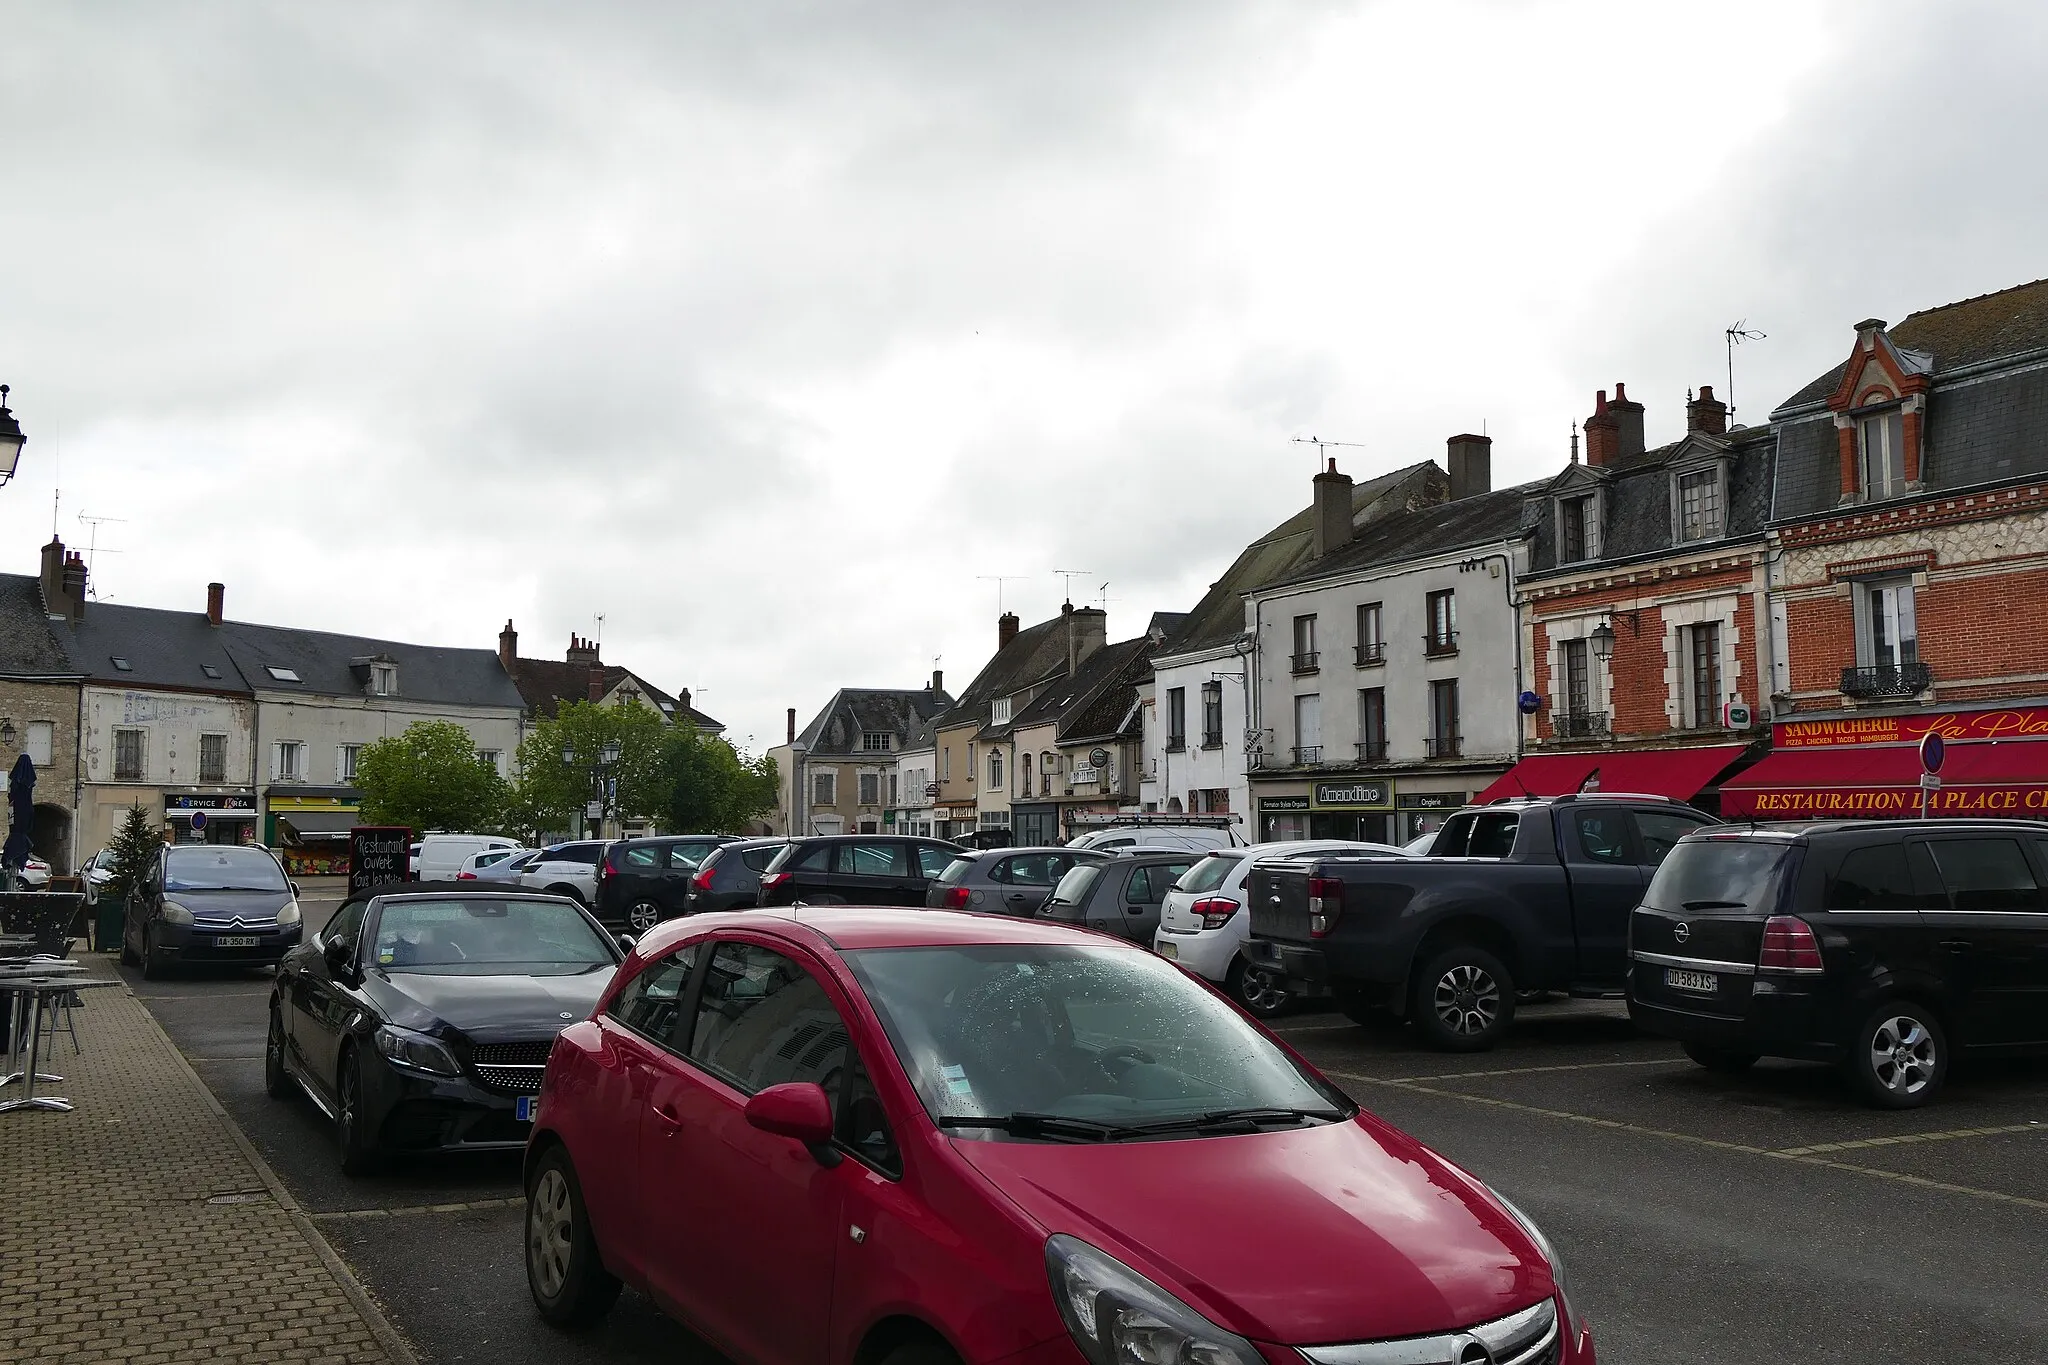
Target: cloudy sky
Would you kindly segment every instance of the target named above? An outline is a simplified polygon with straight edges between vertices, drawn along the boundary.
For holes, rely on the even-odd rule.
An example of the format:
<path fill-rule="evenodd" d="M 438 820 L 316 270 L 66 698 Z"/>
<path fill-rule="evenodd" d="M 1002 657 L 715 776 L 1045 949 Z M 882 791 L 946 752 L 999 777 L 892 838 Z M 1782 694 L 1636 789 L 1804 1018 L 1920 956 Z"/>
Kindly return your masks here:
<path fill-rule="evenodd" d="M 1341 464 L 1361 477 L 1442 453 L 1446 435 L 1486 427 L 1500 484 L 1553 473 L 1596 388 L 1627 382 L 1657 442 L 1678 434 L 1687 387 L 1726 383 L 1723 329 L 1740 318 L 1769 335 L 1736 355 L 1737 420 L 1749 420 L 1846 353 L 1852 326 L 2048 275 L 2047 5 L 1729 0 L 1717 6 L 1459 0 L 1395 3 L 1056 0 L 703 4 L 6 2 L 0 103 L 0 373 L 30 439 L 22 476 L 0 492 L 0 569 L 30 573 L 51 526 L 82 547 L 101 516 L 94 580 L 112 601 L 198 610 L 216 577 L 235 617 L 489 648 L 510 616 L 528 653 L 554 656 L 602 612 L 605 657 L 681 688 L 762 748 L 841 685 L 916 685 L 939 655 L 957 691 L 992 649 L 998 589 L 1027 622 L 1057 609 L 1067 568 L 1079 599 L 1107 595 L 1114 638 L 1193 602 L 1245 541 L 1305 502 L 1314 460 L 1297 435 L 1358 442 Z"/>

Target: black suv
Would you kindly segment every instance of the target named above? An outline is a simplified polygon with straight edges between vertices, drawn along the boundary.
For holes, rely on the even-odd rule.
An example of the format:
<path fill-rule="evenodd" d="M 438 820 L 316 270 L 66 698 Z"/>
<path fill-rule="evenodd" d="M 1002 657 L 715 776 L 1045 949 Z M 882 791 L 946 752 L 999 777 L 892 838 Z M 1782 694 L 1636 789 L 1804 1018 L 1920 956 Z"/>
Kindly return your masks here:
<path fill-rule="evenodd" d="M 607 846 L 598 865 L 595 912 L 605 924 L 623 924 L 635 934 L 642 934 L 662 920 L 686 913 L 689 879 L 712 850 L 735 839 L 731 835 L 678 835 L 617 840 Z"/>
<path fill-rule="evenodd" d="M 723 844 L 711 851 L 689 879 L 686 913 L 700 914 L 750 908 L 759 904 L 760 875 L 789 841 L 783 837 L 744 840 Z"/>
<path fill-rule="evenodd" d="M 807 904 L 859 904 L 923 907 L 929 885 L 963 851 L 958 845 L 938 840 L 879 835 L 840 835 L 803 838 L 788 845 L 760 875 L 760 906 Z"/>
<path fill-rule="evenodd" d="M 1888 1109 L 1924 1105 L 1938 1094 L 1955 1050 L 2006 1055 L 2048 1050 L 2048 823 L 1936 820 L 1767 825 L 1704 831 L 1682 840 L 1654 877 L 1630 924 L 1630 1012 L 1640 1028 L 1679 1040 L 1693 1060 L 1716 1070 L 1740 1070 L 1764 1055 L 1834 1062 L 1869 1100 Z"/>

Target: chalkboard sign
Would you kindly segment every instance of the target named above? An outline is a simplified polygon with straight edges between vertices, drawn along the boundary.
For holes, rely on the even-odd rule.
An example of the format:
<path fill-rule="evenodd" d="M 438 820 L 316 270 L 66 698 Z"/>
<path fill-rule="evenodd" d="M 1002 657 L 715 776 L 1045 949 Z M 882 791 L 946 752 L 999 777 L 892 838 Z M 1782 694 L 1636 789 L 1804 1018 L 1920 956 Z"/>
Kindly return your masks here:
<path fill-rule="evenodd" d="M 406 882 L 410 875 L 409 851 L 412 840 L 411 831 L 405 827 L 380 827 L 358 826 L 350 830 L 349 896 L 390 883 Z"/>

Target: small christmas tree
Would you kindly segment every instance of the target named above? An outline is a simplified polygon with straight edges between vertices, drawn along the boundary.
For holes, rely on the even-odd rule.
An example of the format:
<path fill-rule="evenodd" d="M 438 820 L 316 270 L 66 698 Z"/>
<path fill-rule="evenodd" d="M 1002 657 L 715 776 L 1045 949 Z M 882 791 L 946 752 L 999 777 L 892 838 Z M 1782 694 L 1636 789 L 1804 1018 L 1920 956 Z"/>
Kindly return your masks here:
<path fill-rule="evenodd" d="M 113 865 L 109 882 L 99 894 L 124 902 L 132 889 L 144 879 L 152 868 L 161 843 L 160 835 L 152 825 L 148 813 L 141 804 L 132 804 L 110 844 L 113 855 Z"/>

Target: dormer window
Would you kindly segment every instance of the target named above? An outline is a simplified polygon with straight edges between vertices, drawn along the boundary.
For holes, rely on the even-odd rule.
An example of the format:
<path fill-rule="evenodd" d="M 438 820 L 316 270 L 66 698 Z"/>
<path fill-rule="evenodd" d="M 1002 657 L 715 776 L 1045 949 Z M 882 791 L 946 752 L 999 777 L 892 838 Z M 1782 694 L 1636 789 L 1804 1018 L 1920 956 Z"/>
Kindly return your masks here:
<path fill-rule="evenodd" d="M 993 724 L 1002 725 L 1010 722 L 1012 713 L 1012 703 L 1010 698 L 999 698 L 992 702 L 991 720 Z"/>
<path fill-rule="evenodd" d="M 397 694 L 397 669 L 395 665 L 378 663 L 371 666 L 371 680 L 373 696 L 389 696 Z"/>
<path fill-rule="evenodd" d="M 1591 493 L 1560 499 L 1557 504 L 1559 563 L 1571 563 L 1597 558 L 1600 552 L 1600 531 L 1598 494 Z"/>
<path fill-rule="evenodd" d="M 1718 539 L 1725 534 L 1724 502 L 1720 467 L 1709 467 L 1679 474 L 1677 491 L 1679 540 L 1683 542 Z"/>
<path fill-rule="evenodd" d="M 1903 413 L 1899 407 L 1894 407 L 1861 417 L 1857 422 L 1858 470 L 1861 490 L 1867 499 L 1876 500 L 1898 496 L 1906 493 L 1905 447 Z"/>
<path fill-rule="evenodd" d="M 863 731 L 861 737 L 861 747 L 863 752 L 889 752 L 892 748 L 892 735 L 888 732 L 869 732 Z"/>

